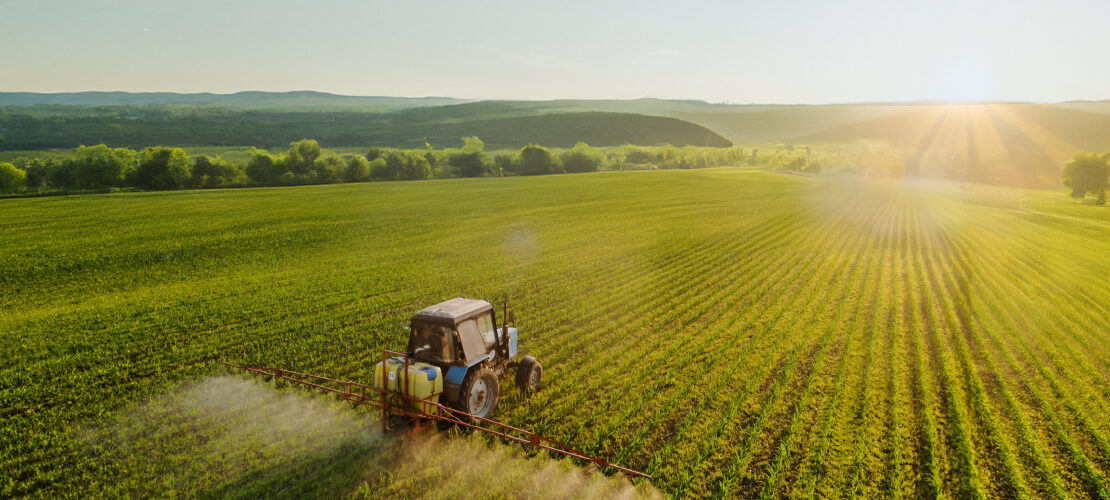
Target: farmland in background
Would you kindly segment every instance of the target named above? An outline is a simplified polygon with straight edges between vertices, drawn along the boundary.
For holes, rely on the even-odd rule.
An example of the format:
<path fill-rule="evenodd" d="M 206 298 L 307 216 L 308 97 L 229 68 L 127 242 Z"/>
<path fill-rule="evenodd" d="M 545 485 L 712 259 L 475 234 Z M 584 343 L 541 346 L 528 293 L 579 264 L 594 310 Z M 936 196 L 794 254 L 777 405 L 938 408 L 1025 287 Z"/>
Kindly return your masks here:
<path fill-rule="evenodd" d="M 350 463 L 328 459 L 331 448 L 300 456 L 231 456 L 230 465 L 261 470 L 223 481 L 222 470 L 196 470 L 189 439 L 209 442 L 167 423 L 160 434 L 133 431 L 146 410 L 196 395 L 179 387 L 222 373 L 215 360 L 269 365 L 367 382 L 380 348 L 404 348 L 406 319 L 420 307 L 456 296 L 510 299 L 520 323 L 522 351 L 544 362 L 544 388 L 530 397 L 506 385 L 498 418 L 616 463 L 646 471 L 664 494 L 679 496 L 1109 497 L 1110 408 L 1110 210 L 1071 203 L 1061 191 L 1030 191 L 966 184 L 864 180 L 848 176 L 802 176 L 724 168 L 716 169 L 128 194 L 0 200 L 0 407 L 0 495 L 81 496 L 141 485 L 144 468 L 96 446 L 120 441 L 135 450 L 177 450 L 158 459 L 178 466 L 180 482 L 140 486 L 167 494 L 209 480 L 197 493 L 224 496 L 295 491 L 303 478 L 340 480 L 343 494 L 370 496 L 391 484 L 373 478 L 347 483 Z M 328 411 L 341 430 L 321 432 L 320 439 L 348 440 L 369 413 Z M 336 465 L 334 477 L 312 468 Z M 238 392 L 258 395 L 257 385 Z"/>

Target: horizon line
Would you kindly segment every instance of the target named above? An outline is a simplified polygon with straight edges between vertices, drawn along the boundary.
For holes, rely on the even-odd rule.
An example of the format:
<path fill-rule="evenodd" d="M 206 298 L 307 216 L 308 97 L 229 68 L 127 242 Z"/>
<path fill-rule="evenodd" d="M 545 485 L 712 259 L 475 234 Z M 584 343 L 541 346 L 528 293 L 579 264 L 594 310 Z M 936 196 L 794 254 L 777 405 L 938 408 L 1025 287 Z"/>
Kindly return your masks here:
<path fill-rule="evenodd" d="M 635 98 L 594 97 L 590 98 L 485 98 L 459 97 L 447 95 L 433 95 L 413 96 L 378 94 L 372 95 L 348 94 L 308 89 L 296 90 L 242 90 L 231 92 L 214 92 L 210 91 L 190 92 L 151 90 L 138 91 L 116 90 L 89 90 L 46 92 L 30 90 L 0 90 L 0 94 L 31 94 L 47 96 L 85 94 L 128 94 L 132 95 L 163 94 L 186 96 L 200 96 L 204 95 L 226 97 L 247 94 L 294 94 L 311 93 L 343 98 L 361 98 L 424 99 L 449 99 L 461 101 L 465 103 L 484 102 L 514 102 L 597 101 L 634 101 L 647 100 L 677 102 L 692 102 L 716 106 L 882 106 L 909 105 L 978 105 L 1001 104 L 1057 104 L 1110 102 L 1110 98 L 1083 98 L 1052 101 L 993 99 L 971 100 L 961 100 L 926 98 L 898 100 L 825 102 L 750 102 L 712 101 L 694 98 L 665 98 L 646 96 Z"/>

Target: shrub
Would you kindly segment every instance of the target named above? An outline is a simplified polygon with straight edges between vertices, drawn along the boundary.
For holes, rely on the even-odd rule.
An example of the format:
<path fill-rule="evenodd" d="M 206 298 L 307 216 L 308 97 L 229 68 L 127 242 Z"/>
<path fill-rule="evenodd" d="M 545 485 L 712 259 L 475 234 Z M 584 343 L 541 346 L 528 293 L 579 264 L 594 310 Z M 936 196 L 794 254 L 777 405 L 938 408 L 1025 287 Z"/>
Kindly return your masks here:
<path fill-rule="evenodd" d="M 194 158 L 192 168 L 192 185 L 205 188 L 224 187 L 232 184 L 239 175 L 241 171 L 236 166 L 225 161 L 219 158 L 212 158 L 202 155 Z"/>
<path fill-rule="evenodd" d="M 190 162 L 184 149 L 159 146 L 144 149 L 140 155 L 140 163 L 135 175 L 136 185 L 144 189 L 162 190 L 183 188 L 191 181 Z"/>
<path fill-rule="evenodd" d="M 345 178 L 345 182 L 365 182 L 371 180 L 371 170 L 370 163 L 364 156 L 352 156 L 347 159 Z"/>
<path fill-rule="evenodd" d="M 246 173 L 251 180 L 257 183 L 267 185 L 272 185 L 277 183 L 282 175 L 286 172 L 281 162 L 276 159 L 266 151 L 262 150 L 254 150 L 252 154 L 251 158 L 246 168 Z"/>
<path fill-rule="evenodd" d="M 74 171 L 65 179 L 68 187 L 90 188 L 111 187 L 117 187 L 125 184 L 125 180 L 134 173 L 135 151 L 124 148 L 110 148 L 103 144 L 92 146 L 82 146 L 78 148 L 72 160 L 65 164 Z"/>
<path fill-rule="evenodd" d="M 1071 196 L 1082 199 L 1088 192 L 1098 196 L 1097 204 L 1105 204 L 1105 192 L 1110 174 L 1110 154 L 1100 154 L 1085 152 L 1080 152 L 1070 161 L 1066 164 L 1063 170 L 1063 183 L 1071 189 Z"/>
<path fill-rule="evenodd" d="M 579 142 L 573 148 L 562 153 L 560 157 L 563 167 L 566 172 L 574 173 L 583 172 L 595 172 L 599 170 L 604 161 L 605 155 L 598 150 L 583 142 Z"/>
<path fill-rule="evenodd" d="M 531 144 L 522 148 L 517 159 L 513 164 L 516 175 L 541 175 L 559 173 L 563 173 L 562 166 L 558 163 L 557 159 L 548 149 L 538 145 Z"/>
<path fill-rule="evenodd" d="M 0 164 L 0 193 L 6 193 L 13 192 L 24 185 L 27 176 L 25 171 L 17 168 L 13 163 L 4 162 Z"/>

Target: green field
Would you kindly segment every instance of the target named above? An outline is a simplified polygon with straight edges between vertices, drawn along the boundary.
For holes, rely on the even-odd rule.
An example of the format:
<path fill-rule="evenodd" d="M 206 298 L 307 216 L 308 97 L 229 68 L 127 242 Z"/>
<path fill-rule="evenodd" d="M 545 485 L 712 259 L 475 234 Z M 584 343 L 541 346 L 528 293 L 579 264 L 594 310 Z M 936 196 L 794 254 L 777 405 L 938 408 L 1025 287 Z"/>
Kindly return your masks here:
<path fill-rule="evenodd" d="M 512 299 L 522 334 L 521 349 L 544 362 L 544 388 L 531 397 L 506 386 L 497 418 L 656 477 L 650 484 L 671 496 L 809 497 L 814 496 L 1013 498 L 1110 497 L 1110 210 L 1071 203 L 1062 192 L 792 175 L 727 168 L 225 190 L 190 191 L 0 200 L 0 496 L 177 495 L 214 496 L 350 495 L 403 494 L 407 480 L 426 490 L 442 475 L 383 465 L 379 449 L 338 430 L 374 425 L 374 415 L 311 402 L 328 410 L 310 446 L 259 437 L 247 458 L 222 452 L 176 399 L 203 400 L 210 411 L 222 411 L 224 399 L 202 398 L 205 380 L 225 380 L 216 360 L 268 365 L 368 382 L 381 348 L 403 349 L 407 316 L 421 307 L 457 296 Z M 267 402 L 291 392 L 268 385 L 230 386 Z M 438 460 L 407 458 L 406 467 L 434 467 Z M 191 452 L 224 459 L 218 465 L 189 459 Z M 474 458 L 495 481 L 498 464 Z M 227 397 L 229 413 L 242 399 Z M 315 489 L 332 480 L 336 489 Z"/>

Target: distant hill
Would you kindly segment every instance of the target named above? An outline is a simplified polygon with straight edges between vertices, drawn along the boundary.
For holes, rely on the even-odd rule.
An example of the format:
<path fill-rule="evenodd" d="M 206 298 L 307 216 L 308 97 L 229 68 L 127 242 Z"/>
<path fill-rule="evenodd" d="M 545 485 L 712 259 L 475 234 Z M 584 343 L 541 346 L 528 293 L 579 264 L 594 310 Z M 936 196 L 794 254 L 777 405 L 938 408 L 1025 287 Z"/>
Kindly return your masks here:
<path fill-rule="evenodd" d="M 426 142 L 438 147 L 459 146 L 461 137 L 478 136 L 491 148 L 517 148 L 531 142 L 554 147 L 569 147 L 581 140 L 597 147 L 629 143 L 645 145 L 668 143 L 675 145 L 728 146 L 731 142 L 705 127 L 674 118 L 610 112 L 579 112 L 485 118 L 481 113 L 452 119 L 395 113 L 318 112 L 302 113 L 196 108 L 180 109 L 120 107 L 98 108 L 65 107 L 44 110 L 39 108 L 0 108 L 0 150 L 63 148 L 102 143 L 114 146 L 143 147 L 152 145 L 277 147 L 304 138 L 314 138 L 326 147 L 369 146 L 423 147 Z"/>
<path fill-rule="evenodd" d="M 416 123 L 398 126 L 390 132 L 397 138 L 390 142 L 399 142 L 405 138 L 424 136 L 434 145 L 456 146 L 460 137 L 475 135 L 483 139 L 489 147 L 518 147 L 531 143 L 555 147 L 569 147 L 578 142 L 585 142 L 595 146 L 614 146 L 626 144 L 657 145 L 667 143 L 678 146 L 689 145 L 719 147 L 731 146 L 732 142 L 708 128 L 675 118 L 651 116 L 627 113 L 599 112 L 564 113 L 487 119 Z"/>
<path fill-rule="evenodd" d="M 472 116 L 495 117 L 522 116 L 564 112 L 603 111 L 672 117 L 696 123 L 711 129 L 737 144 L 773 143 L 790 141 L 807 134 L 843 125 L 864 121 L 896 112 L 902 106 L 892 105 L 744 105 L 712 104 L 701 101 L 677 101 L 654 99 L 630 100 L 563 100 L 541 101 L 484 101 L 453 105 L 408 109 L 397 112 L 421 120 L 442 120 L 459 119 Z"/>
<path fill-rule="evenodd" d="M 293 112 L 330 111 L 382 112 L 421 106 L 436 106 L 468 102 L 467 100 L 445 97 L 421 97 L 417 98 L 372 96 L 350 96 L 311 91 L 275 92 L 248 91 L 231 94 L 188 93 L 75 92 L 69 93 L 0 92 L 0 107 L 9 106 L 25 107 L 58 105 L 92 107 L 115 106 L 199 106 L 246 110 L 288 111 Z"/>

